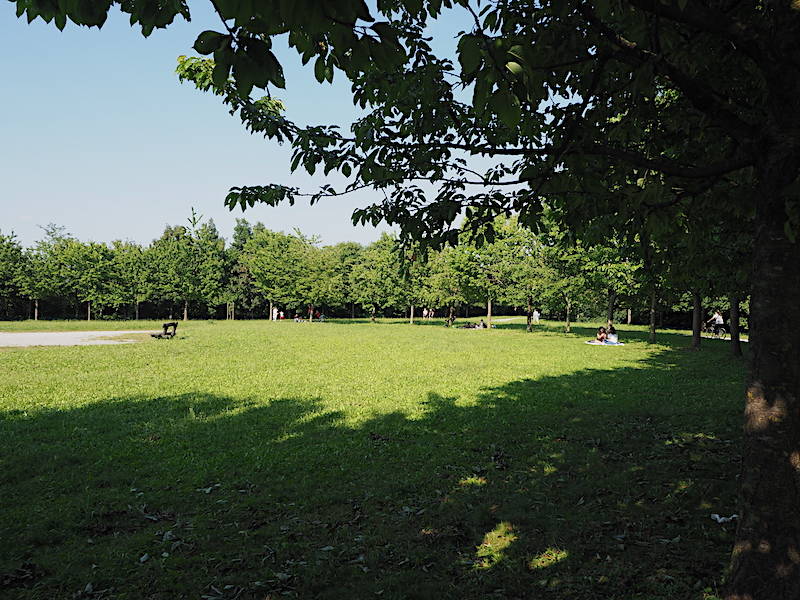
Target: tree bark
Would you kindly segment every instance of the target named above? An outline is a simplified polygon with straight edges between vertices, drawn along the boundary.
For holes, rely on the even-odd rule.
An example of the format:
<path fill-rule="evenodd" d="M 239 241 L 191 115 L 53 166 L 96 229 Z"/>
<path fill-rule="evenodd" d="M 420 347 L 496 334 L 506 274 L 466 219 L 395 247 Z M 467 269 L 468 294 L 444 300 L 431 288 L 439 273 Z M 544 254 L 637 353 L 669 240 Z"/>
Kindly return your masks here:
<path fill-rule="evenodd" d="M 768 169 L 757 166 L 759 186 L 756 202 L 755 235 L 749 347 L 752 358 L 745 399 L 743 459 L 740 481 L 740 506 L 727 595 L 728 600 L 751 598 L 757 600 L 800 598 L 800 438 L 800 310 L 800 242 L 791 242 L 783 228 L 787 219 L 785 199 L 779 192 L 798 175 L 797 159 L 775 162 L 773 157 Z"/>
<path fill-rule="evenodd" d="M 409 323 L 413 325 L 414 321 L 414 306 L 415 305 L 411 304 L 410 309 L 410 319 Z"/>
<path fill-rule="evenodd" d="M 446 325 L 447 327 L 451 327 L 454 321 L 454 308 L 451 304 L 448 309 L 448 316 L 446 321 Z"/>
<path fill-rule="evenodd" d="M 34 299 L 34 320 L 38 322 L 39 314 L 39 301 L 38 299 Z"/>
<path fill-rule="evenodd" d="M 616 302 L 617 295 L 615 291 L 611 288 L 609 288 L 608 291 L 607 319 L 607 326 L 610 327 L 612 326 L 614 318 L 614 313 Z"/>
<path fill-rule="evenodd" d="M 698 292 L 694 291 L 692 293 L 693 304 L 692 323 L 692 337 L 691 350 L 700 350 L 701 344 L 702 303 L 702 298 Z"/>
<path fill-rule="evenodd" d="M 526 330 L 529 334 L 532 330 L 532 313 L 533 309 L 532 304 L 532 297 L 528 295 L 527 302 L 527 326 Z"/>
<path fill-rule="evenodd" d="M 140 302 L 136 301 L 134 303 L 134 310 L 135 320 L 139 320 L 139 303 Z"/>
<path fill-rule="evenodd" d="M 269 320 L 274 320 L 273 317 L 273 303 L 271 299 L 269 302 L 269 311 L 268 316 Z"/>
<path fill-rule="evenodd" d="M 632 311 L 629 307 L 627 310 L 627 324 L 630 325 L 632 321 Z"/>
<path fill-rule="evenodd" d="M 375 313 L 376 313 L 376 309 L 374 305 L 371 308 L 371 322 L 376 322 Z"/>
<path fill-rule="evenodd" d="M 650 297 L 649 320 L 649 332 L 648 343 L 656 343 L 656 312 L 657 298 L 655 286 L 652 286 Z"/>
<path fill-rule="evenodd" d="M 91 302 L 89 301 L 87 301 L 87 321 L 91 321 Z"/>
<path fill-rule="evenodd" d="M 491 328 L 492 320 L 492 301 L 491 297 L 487 299 L 487 328 Z"/>
<path fill-rule="evenodd" d="M 183 321 L 188 321 L 188 300 L 185 300 L 184 303 L 183 317 Z"/>
<path fill-rule="evenodd" d="M 565 332 L 570 334 L 571 330 L 570 316 L 571 306 L 571 302 L 568 298 L 566 301 L 566 315 Z"/>
<path fill-rule="evenodd" d="M 732 294 L 729 299 L 730 303 L 730 331 L 732 354 L 736 357 L 741 357 L 742 353 L 740 337 L 739 318 L 740 300 L 737 294 Z"/>

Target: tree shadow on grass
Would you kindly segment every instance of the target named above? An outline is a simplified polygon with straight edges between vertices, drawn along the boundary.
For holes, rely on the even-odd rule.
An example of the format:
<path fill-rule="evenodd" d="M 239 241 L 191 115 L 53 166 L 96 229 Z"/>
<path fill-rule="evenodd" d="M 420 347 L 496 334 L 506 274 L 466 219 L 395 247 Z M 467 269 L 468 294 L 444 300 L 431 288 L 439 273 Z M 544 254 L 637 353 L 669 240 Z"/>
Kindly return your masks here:
<path fill-rule="evenodd" d="M 10 598 L 86 597 L 207 598 L 533 598 L 698 598 L 719 579 L 732 539 L 732 526 L 715 524 L 708 514 L 733 512 L 738 457 L 740 373 L 733 365 L 716 365 L 716 379 L 688 353 L 668 350 L 635 367 L 510 382 L 465 398 L 428 393 L 423 414 L 413 419 L 397 411 L 354 423 L 343 413 L 326 409 L 322 398 L 228 398 L 199 393 L 159 398 L 116 398 L 67 411 L 1 413 L 0 420 L 3 549 L 0 553 L 0 593 Z"/>

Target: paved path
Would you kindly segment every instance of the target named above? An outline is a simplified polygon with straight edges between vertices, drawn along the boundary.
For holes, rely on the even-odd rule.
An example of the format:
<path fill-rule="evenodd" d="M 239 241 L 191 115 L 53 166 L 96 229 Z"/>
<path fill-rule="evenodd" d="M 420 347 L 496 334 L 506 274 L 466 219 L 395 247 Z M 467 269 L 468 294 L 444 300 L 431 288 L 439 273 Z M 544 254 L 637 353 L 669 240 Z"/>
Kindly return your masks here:
<path fill-rule="evenodd" d="M 132 344 L 133 340 L 122 337 L 115 339 L 108 339 L 109 337 L 122 336 L 129 334 L 153 333 L 146 330 L 108 330 L 106 331 L 80 331 L 58 332 L 0 332 L 0 347 L 58 346 L 91 345 L 104 345 L 128 343 Z"/>

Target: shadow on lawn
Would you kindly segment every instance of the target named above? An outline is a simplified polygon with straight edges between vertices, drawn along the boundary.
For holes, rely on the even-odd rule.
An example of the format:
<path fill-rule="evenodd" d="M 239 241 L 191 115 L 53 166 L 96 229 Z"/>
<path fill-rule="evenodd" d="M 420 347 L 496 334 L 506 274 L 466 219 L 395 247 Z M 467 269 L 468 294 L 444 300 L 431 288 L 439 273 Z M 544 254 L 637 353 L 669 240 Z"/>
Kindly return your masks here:
<path fill-rule="evenodd" d="M 195 394 L 156 398 L 117 398 L 69 411 L 0 414 L 3 549 L 0 553 L 0 591 L 4 597 L 32 598 L 75 597 L 198 598 L 391 598 L 702 598 L 704 588 L 714 588 L 730 550 L 732 525 L 717 525 L 708 514 L 733 512 L 738 455 L 739 372 L 726 356 L 709 356 L 718 379 L 703 380 L 710 368 L 686 352 L 666 351 L 637 368 L 580 372 L 568 376 L 516 381 L 483 390 L 476 399 L 428 394 L 424 416 L 412 420 L 400 412 L 380 415 L 354 426 L 339 412 L 324 412 L 320 398 L 241 399 Z"/>

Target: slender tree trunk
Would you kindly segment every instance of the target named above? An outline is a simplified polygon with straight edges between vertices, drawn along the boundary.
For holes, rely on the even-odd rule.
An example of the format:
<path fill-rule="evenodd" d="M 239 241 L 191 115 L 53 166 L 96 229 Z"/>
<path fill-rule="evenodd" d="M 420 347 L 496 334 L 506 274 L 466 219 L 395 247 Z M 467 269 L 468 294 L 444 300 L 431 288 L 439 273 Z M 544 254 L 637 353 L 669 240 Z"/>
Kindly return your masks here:
<path fill-rule="evenodd" d="M 657 297 L 655 285 L 651 290 L 650 297 L 649 320 L 649 332 L 648 343 L 656 343 L 656 317 Z"/>
<path fill-rule="evenodd" d="M 784 228 L 786 221 L 786 200 L 779 191 L 796 177 L 798 171 L 794 157 L 777 161 L 767 156 L 757 168 L 760 185 L 757 191 L 753 269 L 749 348 L 752 359 L 746 393 L 742 471 L 740 479 L 740 504 L 727 599 L 775 600 L 800 598 L 800 452 L 800 312 L 800 242 L 789 240 Z"/>
<path fill-rule="evenodd" d="M 351 319 L 354 319 L 355 317 L 355 306 L 354 302 L 351 302 Z"/>
<path fill-rule="evenodd" d="M 184 302 L 183 317 L 183 321 L 188 321 L 188 300 L 185 300 Z"/>
<path fill-rule="evenodd" d="M 89 301 L 87 301 L 87 321 L 91 321 L 91 302 Z"/>
<path fill-rule="evenodd" d="M 309 317 L 309 323 L 313 323 L 314 306 L 313 305 L 309 305 L 308 313 Z"/>
<path fill-rule="evenodd" d="M 451 327 L 454 321 L 454 306 L 450 305 L 448 310 L 448 314 L 447 321 L 446 320 L 447 327 Z"/>
<path fill-rule="evenodd" d="M 609 328 L 613 324 L 614 316 L 614 312 L 616 304 L 617 295 L 615 291 L 610 287 L 608 290 L 607 319 L 607 325 Z"/>
<path fill-rule="evenodd" d="M 533 309 L 532 304 L 532 297 L 528 295 L 527 302 L 527 326 L 526 330 L 529 334 L 532 330 L 532 313 Z"/>
<path fill-rule="evenodd" d="M 139 303 L 140 302 L 136 301 L 134 303 L 134 310 L 135 320 L 139 320 Z"/>
<path fill-rule="evenodd" d="M 632 311 L 629 307 L 627 310 L 627 324 L 630 325 L 632 321 Z"/>
<path fill-rule="evenodd" d="M 39 314 L 39 301 L 38 299 L 34 299 L 34 320 L 38 322 Z"/>
<path fill-rule="evenodd" d="M 692 293 L 693 304 L 692 323 L 692 337 L 691 350 L 700 350 L 701 344 L 702 303 L 702 298 L 698 292 L 694 291 Z"/>
<path fill-rule="evenodd" d="M 273 301 L 271 300 L 269 300 L 269 309 L 268 318 L 269 320 L 273 320 Z"/>
<path fill-rule="evenodd" d="M 492 319 L 492 300 L 490 296 L 487 300 L 487 328 L 491 329 Z"/>
<path fill-rule="evenodd" d="M 732 354 L 737 357 L 742 356 L 739 322 L 740 302 L 738 295 L 732 294 L 729 299 L 730 303 L 730 331 Z"/>
<path fill-rule="evenodd" d="M 411 304 L 410 309 L 410 318 L 409 323 L 413 325 L 414 321 L 414 306 L 415 305 Z"/>
<path fill-rule="evenodd" d="M 375 318 L 376 309 L 374 305 L 371 308 L 371 322 L 376 322 L 376 316 Z"/>
<path fill-rule="evenodd" d="M 566 301 L 566 315 L 565 332 L 570 334 L 571 330 L 571 325 L 570 321 L 571 311 L 571 302 L 568 298 Z"/>

